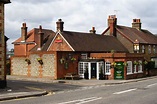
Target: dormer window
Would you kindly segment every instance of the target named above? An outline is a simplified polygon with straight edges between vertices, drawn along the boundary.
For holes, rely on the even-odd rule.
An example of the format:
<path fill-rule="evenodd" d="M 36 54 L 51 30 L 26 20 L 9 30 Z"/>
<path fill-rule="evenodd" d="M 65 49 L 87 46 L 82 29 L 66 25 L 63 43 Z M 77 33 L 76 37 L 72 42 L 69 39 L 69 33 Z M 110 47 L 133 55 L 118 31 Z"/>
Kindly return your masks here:
<path fill-rule="evenodd" d="M 135 53 L 139 53 L 140 48 L 139 47 L 139 41 L 136 39 L 134 43 L 134 51 Z"/>

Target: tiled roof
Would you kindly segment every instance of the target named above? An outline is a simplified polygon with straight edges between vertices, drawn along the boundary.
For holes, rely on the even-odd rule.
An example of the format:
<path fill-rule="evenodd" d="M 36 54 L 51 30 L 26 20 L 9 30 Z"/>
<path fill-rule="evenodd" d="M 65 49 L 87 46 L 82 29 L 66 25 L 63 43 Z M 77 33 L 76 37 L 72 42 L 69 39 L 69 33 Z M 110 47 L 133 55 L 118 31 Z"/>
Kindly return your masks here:
<path fill-rule="evenodd" d="M 139 43 L 150 44 L 157 44 L 157 40 L 156 36 L 147 30 L 141 29 L 142 30 L 137 30 L 139 29 L 129 27 L 121 26 L 118 25 L 116 28 L 119 32 L 126 36 L 130 41 L 135 42 L 136 38 L 139 42 Z"/>
<path fill-rule="evenodd" d="M 99 34 L 87 33 L 77 32 L 63 31 L 62 34 L 63 36 L 72 47 L 75 51 L 88 51 L 92 52 L 90 51 L 97 52 L 111 52 L 111 50 L 115 50 L 117 52 L 128 52 L 128 51 L 118 40 L 118 39 L 112 36 L 98 35 Z"/>
<path fill-rule="evenodd" d="M 42 48 L 44 50 L 46 50 L 48 47 L 50 43 L 54 37 L 55 36 L 55 32 L 51 30 L 46 29 L 42 29 L 42 31 L 44 34 L 44 43 L 45 43 Z M 27 36 L 26 43 L 29 42 L 33 42 L 38 43 L 39 39 L 38 40 L 39 30 L 38 28 L 35 28 L 33 29 L 27 33 Z M 14 42 L 12 43 L 14 44 L 18 44 L 16 43 L 20 44 L 22 40 L 21 36 L 19 39 L 18 39 Z M 38 45 L 37 45 L 30 51 L 32 51 L 36 49 Z"/>
<path fill-rule="evenodd" d="M 0 2 L 7 3 L 11 3 L 10 0 L 0 0 Z"/>

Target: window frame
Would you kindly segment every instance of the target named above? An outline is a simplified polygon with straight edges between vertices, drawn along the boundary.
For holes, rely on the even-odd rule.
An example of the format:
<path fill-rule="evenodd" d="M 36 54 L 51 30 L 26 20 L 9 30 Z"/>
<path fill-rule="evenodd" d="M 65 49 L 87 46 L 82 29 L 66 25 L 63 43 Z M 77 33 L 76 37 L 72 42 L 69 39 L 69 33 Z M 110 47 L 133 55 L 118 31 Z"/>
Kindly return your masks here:
<path fill-rule="evenodd" d="M 127 75 L 132 74 L 133 74 L 132 69 L 132 61 L 127 61 Z M 129 71 L 128 72 L 128 70 L 129 70 Z"/>
<path fill-rule="evenodd" d="M 105 62 L 105 75 L 111 75 L 111 62 Z"/>

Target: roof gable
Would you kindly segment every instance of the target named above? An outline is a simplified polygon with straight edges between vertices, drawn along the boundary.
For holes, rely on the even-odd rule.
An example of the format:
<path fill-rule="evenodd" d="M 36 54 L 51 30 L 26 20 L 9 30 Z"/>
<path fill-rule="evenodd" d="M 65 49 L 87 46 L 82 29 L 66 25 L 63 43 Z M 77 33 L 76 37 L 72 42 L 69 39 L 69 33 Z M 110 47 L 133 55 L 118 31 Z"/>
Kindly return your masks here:
<path fill-rule="evenodd" d="M 61 32 L 59 31 L 58 31 L 52 41 L 47 50 L 48 51 L 75 51 L 65 38 L 63 36 Z M 62 46 L 59 46 L 61 42 Z M 62 48 L 63 47 L 65 48 Z"/>

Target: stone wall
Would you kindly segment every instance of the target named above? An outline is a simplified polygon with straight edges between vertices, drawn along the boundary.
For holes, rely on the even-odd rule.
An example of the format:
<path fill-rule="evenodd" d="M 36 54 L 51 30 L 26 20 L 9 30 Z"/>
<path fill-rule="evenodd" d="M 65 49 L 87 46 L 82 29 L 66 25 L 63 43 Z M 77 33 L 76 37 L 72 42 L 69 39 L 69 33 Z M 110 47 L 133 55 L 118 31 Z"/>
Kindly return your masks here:
<path fill-rule="evenodd" d="M 27 75 L 27 63 L 25 61 L 25 57 L 15 57 L 11 60 L 12 66 L 11 71 L 12 69 L 11 74 L 14 75 Z"/>
<path fill-rule="evenodd" d="M 54 75 L 55 71 L 54 73 L 55 65 L 55 55 L 53 54 L 44 54 L 42 57 L 43 61 L 44 65 L 43 63 L 43 69 L 42 67 L 43 71 L 43 76 L 54 76 L 55 74 Z M 53 70 L 52 71 L 52 69 L 53 69 Z"/>
<path fill-rule="evenodd" d="M 56 58 L 55 54 L 30 54 L 27 58 L 25 57 L 12 57 L 11 62 L 11 74 L 14 75 L 19 75 L 31 77 L 49 77 L 54 78 L 56 74 L 55 75 L 56 70 L 55 72 L 56 65 L 55 67 L 56 62 Z M 43 64 L 40 64 L 37 59 L 40 58 L 42 60 Z M 29 64 L 24 60 L 26 59 L 30 60 L 30 64 Z"/>

